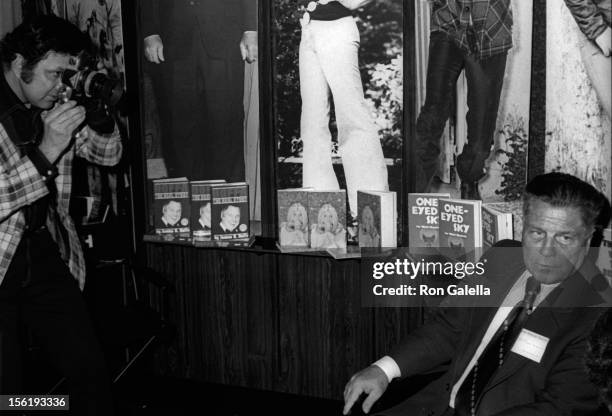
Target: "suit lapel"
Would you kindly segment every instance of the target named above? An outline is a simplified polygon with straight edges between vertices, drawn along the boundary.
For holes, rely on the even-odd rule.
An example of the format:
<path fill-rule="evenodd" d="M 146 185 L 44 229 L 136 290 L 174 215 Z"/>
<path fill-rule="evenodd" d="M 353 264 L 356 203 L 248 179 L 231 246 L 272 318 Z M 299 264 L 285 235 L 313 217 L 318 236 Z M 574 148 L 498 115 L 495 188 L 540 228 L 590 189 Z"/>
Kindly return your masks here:
<path fill-rule="evenodd" d="M 589 283 L 598 271 L 587 259 L 581 269 L 568 278 L 547 296 L 529 318 L 523 328 L 547 337 L 550 341 L 561 328 L 565 327 L 565 322 L 572 317 L 571 312 L 575 311 L 575 308 L 588 307 L 600 304 L 603 299 L 593 289 Z M 484 393 L 513 375 L 531 360 L 510 351 L 500 369 L 494 373 L 483 393 Z"/>
<path fill-rule="evenodd" d="M 553 308 L 539 308 L 534 311 L 523 328 L 546 337 L 550 340 L 559 329 L 558 320 L 555 315 L 558 313 L 564 314 Z M 513 352 L 509 352 L 506 356 L 504 363 L 492 376 L 487 386 L 483 391 L 483 395 L 489 390 L 513 375 L 531 360 Z"/>
<path fill-rule="evenodd" d="M 468 364 L 473 357 L 498 309 L 495 307 L 480 307 L 476 306 L 472 311 L 469 322 L 464 341 L 458 350 L 463 352 L 457 359 L 454 367 L 453 378 L 455 382 L 460 378 Z M 499 281 L 495 288 L 492 281 L 490 286 L 493 293 L 504 293 L 498 302 L 502 302 L 516 281 L 526 269 L 523 267 L 517 269 L 513 276 Z"/>

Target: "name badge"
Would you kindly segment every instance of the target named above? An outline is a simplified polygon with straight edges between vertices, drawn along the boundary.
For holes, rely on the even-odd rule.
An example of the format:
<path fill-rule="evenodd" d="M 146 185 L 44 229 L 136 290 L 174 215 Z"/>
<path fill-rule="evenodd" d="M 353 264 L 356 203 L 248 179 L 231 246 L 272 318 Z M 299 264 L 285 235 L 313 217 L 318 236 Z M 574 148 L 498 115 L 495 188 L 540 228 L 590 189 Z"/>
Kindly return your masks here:
<path fill-rule="evenodd" d="M 512 347 L 511 351 L 540 364 L 541 359 L 544 354 L 547 345 L 549 341 L 549 338 L 523 328 L 516 341 Z"/>

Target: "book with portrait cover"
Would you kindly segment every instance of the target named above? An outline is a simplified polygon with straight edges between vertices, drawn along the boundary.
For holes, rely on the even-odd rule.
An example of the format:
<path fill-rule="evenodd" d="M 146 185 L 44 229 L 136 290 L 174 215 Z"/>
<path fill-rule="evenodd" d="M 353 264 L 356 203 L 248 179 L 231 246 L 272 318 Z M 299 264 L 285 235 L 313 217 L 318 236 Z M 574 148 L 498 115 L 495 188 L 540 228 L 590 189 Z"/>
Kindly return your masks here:
<path fill-rule="evenodd" d="M 212 200 L 211 209 L 211 239 L 217 241 L 221 240 L 242 239 L 248 239 L 250 235 L 249 202 L 249 191 L 247 182 L 235 182 L 233 183 L 219 184 L 211 187 L 211 196 Z"/>
<path fill-rule="evenodd" d="M 291 189 L 277 190 L 278 212 L 278 220 L 279 246 L 286 248 L 309 248 L 309 227 L 308 204 L 308 188 L 295 188 Z"/>
<path fill-rule="evenodd" d="M 483 249 L 486 250 L 492 247 L 496 243 L 501 240 L 508 239 L 513 239 L 513 216 L 511 212 L 504 212 L 486 203 L 482 205 L 482 229 Z"/>
<path fill-rule="evenodd" d="M 310 232 L 310 247 L 314 249 L 345 248 L 347 244 L 346 225 L 346 190 L 334 190 L 326 191 L 312 190 L 308 192 L 308 213 Z"/>
<path fill-rule="evenodd" d="M 395 192 L 373 191 L 363 191 L 359 190 L 357 194 L 358 216 L 358 237 L 359 247 L 397 247 L 397 205 Z"/>
<path fill-rule="evenodd" d="M 205 180 L 201 181 L 190 181 L 191 207 L 191 225 L 192 237 L 197 240 L 210 239 L 211 233 L 211 187 L 215 185 L 225 183 L 225 180 Z"/>
<path fill-rule="evenodd" d="M 171 234 L 190 235 L 190 209 L 189 182 L 187 178 L 181 178 L 174 178 L 158 179 L 153 181 L 153 213 L 155 229 L 155 234 Z"/>
<path fill-rule="evenodd" d="M 439 228 L 439 200 L 443 198 L 449 199 L 451 194 L 445 193 L 408 193 L 408 212 L 409 234 L 409 247 L 413 248 L 430 247 L 440 247 Z"/>
<path fill-rule="evenodd" d="M 457 249 L 467 253 L 482 248 L 482 222 L 481 218 L 482 208 L 482 201 L 478 201 L 458 199 L 447 199 L 443 198 L 439 200 L 439 229 L 440 247 Z"/>

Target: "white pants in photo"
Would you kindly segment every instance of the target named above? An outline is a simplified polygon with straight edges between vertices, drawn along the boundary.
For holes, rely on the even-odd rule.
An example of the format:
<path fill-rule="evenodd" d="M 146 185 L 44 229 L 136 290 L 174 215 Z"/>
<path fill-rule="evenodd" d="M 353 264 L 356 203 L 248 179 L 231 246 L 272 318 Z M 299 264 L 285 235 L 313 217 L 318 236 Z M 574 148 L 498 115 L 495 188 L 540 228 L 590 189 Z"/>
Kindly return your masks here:
<path fill-rule="evenodd" d="M 353 18 L 351 16 L 332 21 L 321 21 L 313 20 L 303 27 L 299 53 L 300 88 L 302 101 L 301 126 L 301 136 L 303 144 L 303 186 L 321 190 L 339 189 L 338 181 L 333 169 L 331 154 L 332 148 L 331 134 L 329 129 L 330 111 L 330 99 L 333 99 L 338 133 L 339 154 L 342 159 L 347 185 L 347 193 L 351 214 L 356 218 L 357 210 L 357 190 L 364 190 L 388 191 L 387 167 L 385 163 L 377 128 L 365 103 L 358 62 L 359 33 Z"/>

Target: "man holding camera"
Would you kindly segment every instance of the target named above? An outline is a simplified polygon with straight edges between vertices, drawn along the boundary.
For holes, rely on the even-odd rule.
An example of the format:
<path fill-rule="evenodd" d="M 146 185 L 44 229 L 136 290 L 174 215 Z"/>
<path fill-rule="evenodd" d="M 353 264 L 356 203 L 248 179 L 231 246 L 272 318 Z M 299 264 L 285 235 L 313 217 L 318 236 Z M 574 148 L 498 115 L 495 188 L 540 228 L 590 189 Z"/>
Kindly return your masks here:
<path fill-rule="evenodd" d="M 114 165 L 119 161 L 122 151 L 118 130 L 107 136 L 100 135 L 88 127 L 82 128 L 86 117 L 85 109 L 74 101 L 60 101 L 63 88 L 62 75 L 66 69 L 77 69 L 78 55 L 88 47 L 88 38 L 69 22 L 53 16 L 42 16 L 20 25 L 0 41 L 0 57 L 3 67 L 3 75 L 0 79 L 0 394 L 23 394 L 18 357 L 21 349 L 18 340 L 23 324 L 30 329 L 55 366 L 67 379 L 70 396 L 70 408 L 75 415 L 109 415 L 113 413 L 110 392 L 110 384 L 100 346 L 94 334 L 81 294 L 85 281 L 85 262 L 74 224 L 68 213 L 71 188 L 72 162 L 75 154 L 99 165 Z"/>

